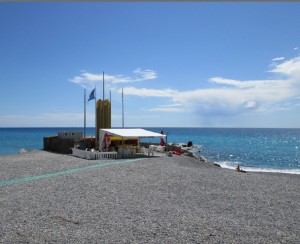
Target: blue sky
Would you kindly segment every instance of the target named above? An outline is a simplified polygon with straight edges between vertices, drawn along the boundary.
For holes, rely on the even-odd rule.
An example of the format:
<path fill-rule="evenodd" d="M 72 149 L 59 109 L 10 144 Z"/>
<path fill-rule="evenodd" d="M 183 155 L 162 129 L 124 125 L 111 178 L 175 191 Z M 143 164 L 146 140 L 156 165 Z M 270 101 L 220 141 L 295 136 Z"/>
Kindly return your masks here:
<path fill-rule="evenodd" d="M 98 98 L 102 98 L 102 72 L 105 71 L 105 97 L 108 98 L 111 90 L 112 106 L 112 127 L 118 127 L 122 125 L 121 89 L 124 88 L 125 126 L 132 127 L 300 127 L 300 34 L 299 30 L 300 16 L 300 3 L 246 3 L 242 2 L 222 3 L 186 3 L 182 2 L 172 3 L 106 3 L 102 2 L 86 3 L 6 3 L 0 2 L 0 95 L 1 99 L 0 112 L 0 127 L 44 127 L 61 126 L 74 127 L 83 125 L 83 93 L 86 86 L 87 96 L 96 85 Z M 94 101 L 87 103 L 87 126 L 94 126 Z"/>

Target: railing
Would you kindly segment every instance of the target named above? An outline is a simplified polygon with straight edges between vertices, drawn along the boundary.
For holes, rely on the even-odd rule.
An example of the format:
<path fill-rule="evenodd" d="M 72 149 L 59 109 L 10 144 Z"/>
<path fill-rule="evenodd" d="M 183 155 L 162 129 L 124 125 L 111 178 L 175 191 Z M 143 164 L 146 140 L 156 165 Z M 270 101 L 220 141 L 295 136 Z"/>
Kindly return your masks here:
<path fill-rule="evenodd" d="M 108 152 L 86 151 L 74 148 L 72 148 L 72 155 L 78 157 L 86 159 L 94 160 L 97 159 L 115 159 L 118 157 L 118 153 L 116 152 Z"/>
<path fill-rule="evenodd" d="M 121 149 L 120 148 L 118 152 L 104 152 L 81 150 L 76 148 L 72 148 L 72 154 L 73 156 L 85 159 L 93 160 L 100 159 L 107 159 L 128 158 L 133 158 L 137 156 L 136 152 L 132 150 L 128 149 Z M 148 148 L 143 148 L 145 147 L 140 148 L 139 153 L 143 155 L 150 156 L 154 156 L 154 152 L 164 152 L 164 147 L 156 146 L 152 146 L 152 145 Z"/>
<path fill-rule="evenodd" d="M 118 157 L 118 153 L 116 152 L 97 152 L 96 155 L 96 157 L 99 157 L 96 159 L 117 159 Z"/>

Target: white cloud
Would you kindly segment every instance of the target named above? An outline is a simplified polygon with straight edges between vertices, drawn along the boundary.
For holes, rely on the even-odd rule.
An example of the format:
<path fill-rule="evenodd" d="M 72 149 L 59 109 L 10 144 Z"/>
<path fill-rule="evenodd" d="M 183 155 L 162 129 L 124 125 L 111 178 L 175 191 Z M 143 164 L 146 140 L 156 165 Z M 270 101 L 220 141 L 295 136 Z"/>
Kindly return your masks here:
<path fill-rule="evenodd" d="M 272 61 L 281 61 L 285 59 L 284 57 L 275 57 L 277 58 L 273 58 Z"/>
<path fill-rule="evenodd" d="M 292 48 L 295 50 L 296 50 L 300 49 L 297 47 Z"/>
<path fill-rule="evenodd" d="M 245 91 L 240 90 L 236 89 L 220 89 L 216 88 L 214 89 L 200 89 L 192 91 L 188 91 L 179 93 L 176 97 L 173 97 L 173 102 L 178 102 L 184 104 L 185 110 L 188 111 L 196 111 L 202 114 L 232 114 L 237 113 L 242 111 L 240 110 L 248 110 L 251 108 L 246 106 L 250 101 L 254 101 L 252 95 L 247 95 Z"/>
<path fill-rule="evenodd" d="M 300 79 L 300 57 L 297 57 L 290 60 L 288 60 L 280 64 L 276 65 L 276 66 L 273 70 L 269 71 L 272 72 L 288 76 L 287 82 L 288 82 L 292 79 L 297 79 L 298 83 Z"/>
<path fill-rule="evenodd" d="M 228 79 L 227 79 L 220 77 L 214 77 L 209 79 L 210 82 L 213 83 L 221 85 L 226 85 L 239 88 L 247 88 L 256 87 L 261 86 L 259 87 L 268 86 L 273 86 L 271 85 L 277 82 L 275 80 L 275 82 L 271 80 L 259 80 L 243 81 Z"/>
<path fill-rule="evenodd" d="M 171 97 L 175 96 L 178 92 L 178 91 L 170 89 L 153 89 L 141 88 L 129 87 L 125 87 L 124 90 L 124 94 L 129 95 L 133 95 L 141 97 Z M 121 93 L 121 91 L 123 90 L 119 89 L 119 93 Z"/>
<path fill-rule="evenodd" d="M 153 112 L 183 112 L 185 111 L 181 108 L 169 107 L 156 107 L 158 108 L 153 108 L 148 110 L 148 111 Z"/>
<path fill-rule="evenodd" d="M 252 112 L 265 112 L 278 107 L 280 103 L 292 98 L 300 98 L 300 56 L 287 60 L 283 57 L 274 58 L 268 72 L 275 74 L 281 78 L 275 79 L 239 80 L 221 77 L 213 77 L 207 80 L 212 84 L 214 84 L 214 88 L 198 89 L 184 91 L 180 90 L 166 88 L 164 89 L 152 89 L 148 87 L 140 88 L 132 86 L 128 87 L 124 86 L 124 94 L 141 97 L 154 97 L 165 98 L 171 105 L 163 105 L 147 110 L 155 112 L 191 112 L 199 114 L 222 115 L 231 115 Z M 152 70 L 143 70 L 139 68 L 133 71 L 133 76 L 129 77 L 122 75 L 105 75 L 105 80 L 113 85 L 112 91 L 121 93 L 121 89 L 117 86 L 147 80 L 152 80 L 157 78 L 157 74 Z M 82 85 L 86 82 L 90 84 L 94 82 L 102 82 L 102 74 L 92 74 L 84 71 L 80 76 L 74 77 L 71 82 Z"/>
<path fill-rule="evenodd" d="M 135 73 L 137 76 L 142 77 L 136 80 L 137 81 L 150 80 L 158 78 L 157 77 L 157 75 L 155 71 L 147 69 L 148 70 L 143 70 L 140 68 L 137 69 L 132 72 Z"/>
<path fill-rule="evenodd" d="M 104 78 L 105 82 L 108 82 L 113 84 L 124 83 L 131 83 L 143 81 L 147 80 L 151 80 L 157 78 L 157 75 L 155 71 L 149 69 L 143 70 L 140 68 L 133 70 L 134 77 L 130 77 L 122 75 L 116 75 L 104 74 Z M 79 76 L 75 76 L 71 79 L 68 80 L 71 82 L 80 85 L 86 88 L 92 88 L 103 81 L 103 74 L 95 74 L 83 71 Z"/>
<path fill-rule="evenodd" d="M 186 111 L 195 112 L 205 114 L 218 114 L 229 115 L 253 111 L 267 111 L 272 108 L 273 104 L 278 103 L 287 99 L 300 95 L 300 57 L 285 61 L 279 64 L 275 64 L 269 72 L 276 73 L 285 77 L 284 79 L 262 80 L 236 80 L 219 77 L 210 78 L 209 82 L 223 86 L 207 89 L 197 89 L 189 91 L 181 91 L 170 89 L 159 90 L 153 89 L 129 87 L 124 90 L 128 95 L 133 95 L 143 97 L 163 97 L 171 99 L 173 103 L 182 105 L 175 107 L 167 107 L 161 106 L 151 109 L 151 111 L 177 112 Z"/>
<path fill-rule="evenodd" d="M 246 101 L 245 104 L 245 108 L 255 108 L 257 104 L 255 101 Z"/>
<path fill-rule="evenodd" d="M 71 79 L 68 80 L 73 83 L 74 83 L 83 87 L 91 89 L 96 86 L 95 85 L 101 81 L 102 81 L 102 74 L 94 74 L 86 72 L 82 72 L 80 76 L 76 76 Z"/>
<path fill-rule="evenodd" d="M 221 77 L 214 77 L 209 79 L 209 81 L 212 83 L 226 85 L 234 86 L 242 88 L 243 87 L 247 87 L 247 84 L 237 80 L 225 79 Z"/>
<path fill-rule="evenodd" d="M 149 109 L 148 111 L 150 111 L 155 112 L 153 111 L 162 112 L 184 112 L 184 106 L 183 108 L 182 104 L 178 103 L 173 103 L 175 104 L 163 105 L 162 105 L 156 108 Z"/>

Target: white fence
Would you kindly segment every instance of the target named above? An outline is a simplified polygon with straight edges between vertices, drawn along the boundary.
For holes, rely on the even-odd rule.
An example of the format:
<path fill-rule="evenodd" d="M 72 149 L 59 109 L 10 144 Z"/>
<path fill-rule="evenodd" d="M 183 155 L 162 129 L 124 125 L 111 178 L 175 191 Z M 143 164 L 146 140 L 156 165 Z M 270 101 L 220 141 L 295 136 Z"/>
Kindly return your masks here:
<path fill-rule="evenodd" d="M 127 149 L 119 149 L 119 152 L 105 152 L 91 151 L 81 150 L 76 148 L 72 148 L 72 155 L 80 158 L 93 160 L 100 159 L 107 159 L 128 158 L 132 158 L 137 156 L 138 155 L 134 151 Z M 159 152 L 161 153 L 165 151 L 165 147 L 151 145 L 149 148 L 143 148 L 145 147 L 140 148 L 139 153 L 139 154 L 149 156 L 155 156 L 154 152 Z"/>
<path fill-rule="evenodd" d="M 114 159 L 118 158 L 118 153 L 116 152 L 108 152 L 86 151 L 74 148 L 72 148 L 72 155 L 78 157 L 86 159 L 94 160 L 97 159 Z"/>

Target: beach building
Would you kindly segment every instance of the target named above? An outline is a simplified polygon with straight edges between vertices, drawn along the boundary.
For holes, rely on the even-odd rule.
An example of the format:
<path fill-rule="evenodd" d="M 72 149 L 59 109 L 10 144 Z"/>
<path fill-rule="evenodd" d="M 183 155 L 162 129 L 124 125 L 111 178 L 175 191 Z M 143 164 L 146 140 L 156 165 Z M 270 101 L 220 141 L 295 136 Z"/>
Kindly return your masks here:
<path fill-rule="evenodd" d="M 84 137 L 81 132 L 58 132 L 58 137 L 50 137 L 44 138 L 44 149 L 47 150 L 66 153 L 71 153 L 75 156 L 88 159 L 119 158 L 135 157 L 139 153 L 148 154 L 149 157 L 152 148 L 148 148 L 147 152 L 140 147 L 140 138 L 159 138 L 162 142 L 166 135 L 142 129 L 124 129 L 124 115 L 122 119 L 122 129 L 111 129 L 111 101 L 107 99 L 104 99 L 104 80 L 103 82 L 103 99 L 96 99 L 96 87 L 90 94 L 88 101 L 95 100 L 95 137 L 86 137 L 86 92 L 84 92 Z M 122 114 L 124 114 L 123 109 L 123 91 L 122 94 Z M 164 152 L 165 148 L 159 150 Z"/>
<path fill-rule="evenodd" d="M 58 137 L 62 139 L 73 139 L 75 143 L 76 142 L 79 142 L 83 137 L 83 133 L 80 131 L 61 131 L 59 132 L 58 133 Z"/>
<path fill-rule="evenodd" d="M 72 153 L 71 148 L 72 148 L 82 140 L 83 136 L 82 132 L 78 131 L 60 131 L 57 136 L 52 136 L 44 137 L 43 143 L 44 145 L 44 150 L 66 154 Z"/>
<path fill-rule="evenodd" d="M 150 148 L 147 149 L 140 147 L 140 139 L 145 138 L 164 138 L 167 136 L 162 134 L 138 128 L 136 129 L 99 129 L 99 150 L 92 149 L 90 150 L 82 150 L 75 148 L 72 149 L 72 154 L 75 156 L 88 159 L 107 159 L 126 158 L 130 158 L 135 157 L 139 155 L 145 155 L 152 156 L 154 151 Z M 162 147 L 161 151 L 163 152 L 164 148 Z"/>
<path fill-rule="evenodd" d="M 121 128 L 123 129 L 100 129 L 99 133 L 100 137 L 99 140 L 99 151 L 110 151 L 114 150 L 124 155 L 124 152 L 128 154 L 128 153 L 132 155 L 136 153 L 140 152 L 140 138 L 164 138 L 167 136 L 162 134 L 143 129 L 127 129 Z"/>

